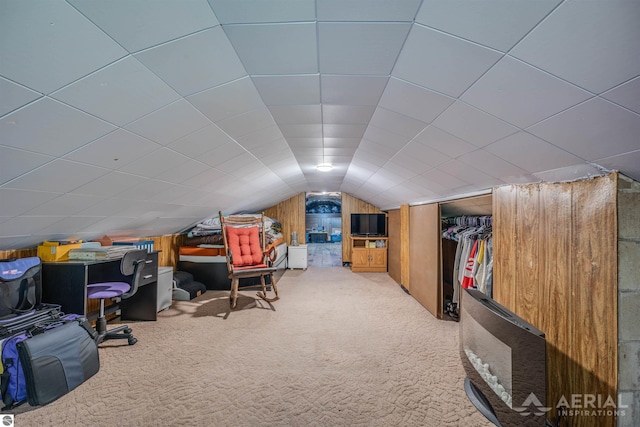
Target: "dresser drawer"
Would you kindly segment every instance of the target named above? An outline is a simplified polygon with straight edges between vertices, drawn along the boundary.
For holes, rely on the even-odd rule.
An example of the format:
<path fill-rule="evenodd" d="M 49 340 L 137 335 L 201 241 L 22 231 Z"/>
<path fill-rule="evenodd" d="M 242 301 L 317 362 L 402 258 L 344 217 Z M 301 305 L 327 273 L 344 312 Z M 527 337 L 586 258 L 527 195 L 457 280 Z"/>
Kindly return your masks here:
<path fill-rule="evenodd" d="M 143 270 L 140 285 L 145 285 L 157 281 L 158 275 L 158 252 L 153 252 L 148 254 L 145 262 L 145 266 Z"/>

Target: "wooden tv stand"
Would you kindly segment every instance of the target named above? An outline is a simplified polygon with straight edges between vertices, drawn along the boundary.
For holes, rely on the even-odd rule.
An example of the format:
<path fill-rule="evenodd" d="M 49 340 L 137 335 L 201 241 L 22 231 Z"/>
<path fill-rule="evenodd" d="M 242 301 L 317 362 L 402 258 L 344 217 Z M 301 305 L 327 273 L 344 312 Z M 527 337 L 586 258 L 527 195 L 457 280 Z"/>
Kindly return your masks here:
<path fill-rule="evenodd" d="M 379 237 L 375 236 L 365 237 L 364 236 L 351 236 L 352 247 L 351 268 L 353 272 L 387 272 L 387 255 L 388 237 Z M 376 245 L 376 242 L 383 242 L 384 247 L 379 247 L 380 244 Z"/>

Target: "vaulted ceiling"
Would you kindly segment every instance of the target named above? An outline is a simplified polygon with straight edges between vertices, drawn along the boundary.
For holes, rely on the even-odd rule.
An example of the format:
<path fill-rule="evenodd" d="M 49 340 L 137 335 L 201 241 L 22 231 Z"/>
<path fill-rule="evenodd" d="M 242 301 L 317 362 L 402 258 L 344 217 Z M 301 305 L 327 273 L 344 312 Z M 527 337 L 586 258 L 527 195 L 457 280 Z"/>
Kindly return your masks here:
<path fill-rule="evenodd" d="M 383 209 L 480 192 L 501 184 L 578 179 L 614 169 L 640 181 L 640 2 L 629 0 L 131 0 L 1 0 L 0 15 L 0 249 L 28 247 L 47 239 L 112 235 L 148 236 L 179 232 L 221 210 L 228 213 L 263 209 L 303 191 L 344 191 Z M 317 163 L 332 163 L 331 172 L 316 171 Z"/>

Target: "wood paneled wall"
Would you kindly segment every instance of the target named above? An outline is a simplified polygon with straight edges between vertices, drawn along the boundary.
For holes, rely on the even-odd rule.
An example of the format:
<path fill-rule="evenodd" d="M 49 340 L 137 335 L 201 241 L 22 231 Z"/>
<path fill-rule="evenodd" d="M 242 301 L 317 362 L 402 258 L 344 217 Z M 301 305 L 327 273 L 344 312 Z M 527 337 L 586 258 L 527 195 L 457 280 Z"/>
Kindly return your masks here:
<path fill-rule="evenodd" d="M 282 232 L 284 240 L 289 244 L 291 243 L 291 235 L 293 231 L 297 232 L 298 238 L 298 242 L 301 244 L 305 243 L 306 235 L 305 217 L 306 193 L 299 193 L 298 195 L 283 201 L 272 207 L 264 210 L 265 215 L 280 221 L 282 225 Z"/>
<path fill-rule="evenodd" d="M 341 208 L 342 216 L 342 234 L 343 238 L 342 243 L 342 262 L 351 262 L 351 250 L 352 240 L 350 235 L 351 225 L 351 213 L 383 213 L 380 209 L 370 204 L 343 192 L 342 195 L 342 204 Z"/>
<path fill-rule="evenodd" d="M 388 273 L 391 278 L 400 285 L 402 285 L 401 262 L 402 264 L 400 248 L 402 244 L 401 227 L 401 217 L 399 209 L 389 210 L 387 214 L 388 226 L 388 255 L 387 259 L 388 269 Z"/>
<path fill-rule="evenodd" d="M 412 296 L 419 302 L 435 317 L 439 319 L 443 318 L 442 290 L 441 279 L 441 224 L 440 205 L 436 203 L 422 205 L 411 206 L 409 210 L 409 284 L 408 288 Z"/>
<path fill-rule="evenodd" d="M 20 258 L 24 258 L 28 257 L 37 256 L 37 248 L 31 248 L 27 249 L 13 250 L 8 250 L 0 251 L 0 259 Z"/>
<path fill-rule="evenodd" d="M 547 406 L 554 407 L 549 417 L 555 420 L 557 413 L 555 406 L 563 395 L 571 401 L 571 395 L 600 395 L 603 403 L 609 395 L 617 401 L 617 174 L 613 173 L 603 177 L 567 183 L 551 183 L 505 186 L 494 189 L 494 298 L 499 302 L 544 332 L 547 340 Z M 615 416 L 571 416 L 571 426 L 616 426 Z"/>
<path fill-rule="evenodd" d="M 410 290 L 409 270 L 410 266 L 409 255 L 409 205 L 405 204 L 398 209 L 388 211 L 388 269 L 389 275 L 399 284 L 406 288 L 404 289 Z"/>

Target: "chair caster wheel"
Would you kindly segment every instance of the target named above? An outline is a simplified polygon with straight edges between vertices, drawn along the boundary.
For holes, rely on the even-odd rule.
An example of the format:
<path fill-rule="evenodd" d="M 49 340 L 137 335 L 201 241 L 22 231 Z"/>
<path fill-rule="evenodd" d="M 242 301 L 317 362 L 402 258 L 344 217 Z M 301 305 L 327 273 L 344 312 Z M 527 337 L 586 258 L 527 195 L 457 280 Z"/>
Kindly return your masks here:
<path fill-rule="evenodd" d="M 131 328 L 127 328 L 122 331 L 126 334 L 130 334 L 132 331 L 132 329 Z"/>
<path fill-rule="evenodd" d="M 133 345 L 137 343 L 138 340 L 136 338 L 132 337 L 128 339 L 128 343 L 129 345 Z"/>

